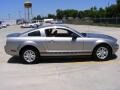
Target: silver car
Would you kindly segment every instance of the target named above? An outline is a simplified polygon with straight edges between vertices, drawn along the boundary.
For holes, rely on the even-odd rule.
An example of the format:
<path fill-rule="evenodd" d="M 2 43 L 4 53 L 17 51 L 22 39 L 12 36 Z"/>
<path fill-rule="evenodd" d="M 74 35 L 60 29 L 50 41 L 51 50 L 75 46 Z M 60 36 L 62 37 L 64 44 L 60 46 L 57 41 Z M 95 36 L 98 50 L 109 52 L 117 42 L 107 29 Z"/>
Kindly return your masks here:
<path fill-rule="evenodd" d="M 6 53 L 13 56 L 19 56 L 23 58 L 21 59 L 25 61 L 25 62 L 30 64 L 35 62 L 40 59 L 41 56 L 68 56 L 73 55 L 71 56 L 82 55 L 90 55 L 97 59 L 101 60 L 105 60 L 110 58 L 112 55 L 116 53 L 119 47 L 119 46 L 117 43 L 117 39 L 107 35 L 90 33 L 81 33 L 73 29 L 66 26 L 58 25 L 50 25 L 48 26 L 42 26 L 38 29 L 29 30 L 29 31 L 22 33 L 16 33 L 7 35 L 7 39 L 6 43 L 5 48 Z"/>

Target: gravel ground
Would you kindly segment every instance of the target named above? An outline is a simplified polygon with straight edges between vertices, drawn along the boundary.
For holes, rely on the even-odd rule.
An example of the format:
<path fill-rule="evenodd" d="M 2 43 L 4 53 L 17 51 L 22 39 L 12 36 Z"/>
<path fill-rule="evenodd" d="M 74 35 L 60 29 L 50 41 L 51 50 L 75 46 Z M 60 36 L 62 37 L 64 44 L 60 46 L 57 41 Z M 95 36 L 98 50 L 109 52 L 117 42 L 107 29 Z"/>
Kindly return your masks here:
<path fill-rule="evenodd" d="M 6 35 L 10 33 L 17 32 L 22 32 L 28 30 L 26 29 L 20 29 L 19 26 L 11 26 L 5 29 L 0 29 L 0 78 L 0 90 L 119 90 L 120 88 L 120 79 L 119 81 L 120 73 L 120 49 L 117 53 L 117 57 L 112 60 L 101 62 L 97 62 L 88 58 L 71 58 L 67 59 L 63 58 L 59 60 L 60 59 L 53 58 L 48 60 L 48 59 L 38 64 L 33 65 L 29 65 L 21 64 L 18 57 L 12 57 L 8 55 L 4 52 L 4 47 L 6 39 Z M 117 38 L 118 40 L 119 46 L 120 44 L 120 28 L 108 27 L 91 26 L 83 25 L 66 25 L 76 29 L 81 32 L 90 32 L 107 34 Z"/>

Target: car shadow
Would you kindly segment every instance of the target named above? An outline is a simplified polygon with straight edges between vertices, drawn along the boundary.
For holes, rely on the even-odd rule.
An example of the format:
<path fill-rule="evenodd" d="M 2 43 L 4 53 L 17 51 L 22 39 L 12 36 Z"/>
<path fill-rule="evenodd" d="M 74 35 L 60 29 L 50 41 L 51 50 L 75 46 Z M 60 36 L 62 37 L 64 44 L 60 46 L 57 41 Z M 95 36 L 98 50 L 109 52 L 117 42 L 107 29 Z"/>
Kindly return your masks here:
<path fill-rule="evenodd" d="M 72 62 L 70 63 L 75 62 L 91 62 L 92 61 L 97 62 L 101 62 L 101 61 L 93 59 L 92 57 L 88 56 L 80 56 L 74 57 L 76 56 L 72 57 L 42 57 L 37 63 L 37 64 L 41 63 L 39 64 L 44 63 L 68 63 Z M 8 61 L 8 63 L 15 64 L 24 64 L 21 59 L 21 58 L 17 56 L 15 56 L 11 57 Z M 116 60 L 117 56 L 115 55 L 114 55 L 108 60 L 105 61 Z M 104 62 L 103 60 L 102 62 Z"/>

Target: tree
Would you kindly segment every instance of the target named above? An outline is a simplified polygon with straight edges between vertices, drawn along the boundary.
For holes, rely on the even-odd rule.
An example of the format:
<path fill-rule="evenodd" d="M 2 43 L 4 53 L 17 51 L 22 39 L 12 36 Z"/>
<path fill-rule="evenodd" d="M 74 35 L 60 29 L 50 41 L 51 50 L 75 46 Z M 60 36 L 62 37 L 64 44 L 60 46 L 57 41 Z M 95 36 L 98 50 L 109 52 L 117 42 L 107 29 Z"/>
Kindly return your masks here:
<path fill-rule="evenodd" d="M 117 7 L 118 9 L 117 5 L 111 5 L 110 7 L 106 8 L 106 16 L 109 17 L 114 17 L 118 16 L 119 11 L 118 11 Z"/>
<path fill-rule="evenodd" d="M 98 14 L 97 17 L 106 17 L 106 10 L 102 8 L 99 8 Z"/>
<path fill-rule="evenodd" d="M 56 9 L 56 14 L 58 15 L 56 15 L 58 19 L 62 19 L 64 17 L 63 12 L 62 10 L 58 9 L 57 11 Z"/>
<path fill-rule="evenodd" d="M 120 5 L 120 0 L 117 0 L 117 5 Z"/>
<path fill-rule="evenodd" d="M 97 8 L 97 6 L 96 8 L 95 6 L 91 8 L 88 12 L 88 16 L 93 18 L 97 17 L 97 11 L 98 13 Z"/>
<path fill-rule="evenodd" d="M 42 20 L 41 16 L 39 15 L 35 17 L 34 16 L 33 20 Z"/>
<path fill-rule="evenodd" d="M 37 18 L 35 17 L 33 17 L 33 20 L 37 20 Z"/>
<path fill-rule="evenodd" d="M 40 15 L 38 15 L 37 18 L 37 20 L 41 20 L 42 19 Z"/>
<path fill-rule="evenodd" d="M 77 10 L 72 9 L 62 10 L 59 9 L 55 12 L 57 13 L 57 17 L 58 19 L 62 19 L 64 17 L 71 17 L 75 18 L 78 17 L 79 11 Z"/>
<path fill-rule="evenodd" d="M 56 15 L 52 14 L 48 14 L 48 16 L 46 17 L 42 17 L 45 18 L 50 18 L 57 19 L 55 18 L 59 19 L 68 18 L 68 17 L 73 18 L 79 17 L 80 18 L 89 17 L 94 18 L 107 17 L 111 17 L 109 18 L 114 17 L 120 17 L 120 0 L 116 0 L 116 4 L 114 4 L 105 8 L 99 8 L 99 10 L 96 6 L 92 7 L 89 9 L 81 11 L 76 10 L 72 9 L 68 9 L 64 10 L 58 9 L 56 11 Z M 39 14 L 38 16 L 33 19 L 41 20 L 41 16 Z"/>
<path fill-rule="evenodd" d="M 48 14 L 48 18 L 51 18 L 56 19 L 56 16 L 53 14 Z"/>
<path fill-rule="evenodd" d="M 84 12 L 83 11 L 79 11 L 78 13 L 78 17 L 81 18 L 85 17 L 84 16 Z"/>

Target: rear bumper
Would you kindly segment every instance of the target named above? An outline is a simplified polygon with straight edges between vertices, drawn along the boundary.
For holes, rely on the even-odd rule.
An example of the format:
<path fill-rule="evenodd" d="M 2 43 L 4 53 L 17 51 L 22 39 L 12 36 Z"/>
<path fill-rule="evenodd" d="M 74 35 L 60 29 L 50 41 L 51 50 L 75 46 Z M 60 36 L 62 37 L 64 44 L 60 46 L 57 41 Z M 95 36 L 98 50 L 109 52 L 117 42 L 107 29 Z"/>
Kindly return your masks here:
<path fill-rule="evenodd" d="M 7 54 L 13 56 L 18 56 L 18 54 L 16 50 L 12 50 L 10 49 L 6 46 L 4 46 L 4 49 Z"/>

